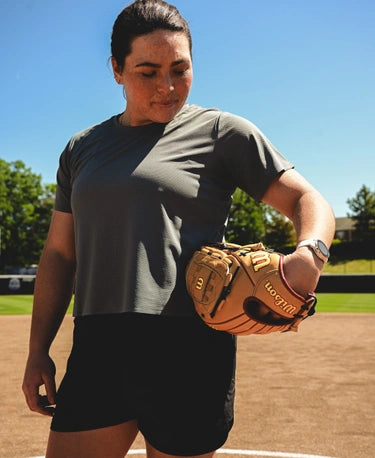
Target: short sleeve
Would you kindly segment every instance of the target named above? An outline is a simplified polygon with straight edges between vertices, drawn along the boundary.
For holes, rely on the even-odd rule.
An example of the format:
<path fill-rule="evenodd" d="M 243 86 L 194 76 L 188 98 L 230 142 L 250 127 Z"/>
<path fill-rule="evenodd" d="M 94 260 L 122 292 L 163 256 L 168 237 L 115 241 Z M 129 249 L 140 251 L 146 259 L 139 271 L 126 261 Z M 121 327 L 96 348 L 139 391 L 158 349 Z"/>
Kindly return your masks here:
<path fill-rule="evenodd" d="M 57 183 L 55 203 L 54 208 L 56 210 L 68 213 L 72 213 L 71 200 L 72 182 L 71 178 L 70 157 L 70 150 L 69 143 L 62 153 L 60 157 L 59 163 L 59 167 L 57 173 Z"/>
<path fill-rule="evenodd" d="M 293 168 L 293 164 L 288 161 L 272 144 L 260 130 L 251 122 L 241 117 L 227 113 L 222 113 L 218 119 L 217 132 L 217 139 L 215 147 L 220 156 L 220 158 L 228 179 L 232 181 L 232 186 L 241 188 L 256 200 L 261 200 L 261 199 L 274 179 L 281 173 L 289 169 Z"/>

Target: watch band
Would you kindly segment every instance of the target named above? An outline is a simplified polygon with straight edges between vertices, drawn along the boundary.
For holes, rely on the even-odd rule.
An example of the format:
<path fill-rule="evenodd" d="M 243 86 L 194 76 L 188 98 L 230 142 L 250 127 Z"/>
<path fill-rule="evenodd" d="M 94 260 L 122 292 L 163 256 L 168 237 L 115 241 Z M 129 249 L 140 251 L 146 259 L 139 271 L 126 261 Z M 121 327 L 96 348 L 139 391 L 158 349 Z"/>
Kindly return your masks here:
<path fill-rule="evenodd" d="M 296 249 L 300 248 L 305 246 L 311 248 L 315 255 L 324 262 L 327 262 L 329 258 L 330 254 L 330 253 L 327 247 L 324 243 L 324 242 L 318 239 L 307 239 L 307 240 L 300 241 L 296 247 Z"/>

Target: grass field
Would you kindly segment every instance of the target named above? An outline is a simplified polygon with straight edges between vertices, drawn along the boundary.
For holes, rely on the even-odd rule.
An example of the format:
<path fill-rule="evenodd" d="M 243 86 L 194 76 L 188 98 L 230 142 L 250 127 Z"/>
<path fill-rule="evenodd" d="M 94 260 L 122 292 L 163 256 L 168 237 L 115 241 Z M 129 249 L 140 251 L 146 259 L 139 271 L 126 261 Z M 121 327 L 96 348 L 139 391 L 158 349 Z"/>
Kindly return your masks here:
<path fill-rule="evenodd" d="M 331 261 L 325 265 L 323 273 L 348 274 L 370 274 L 375 273 L 375 260 L 369 259 L 357 259 L 355 260 L 349 260 L 338 262 Z"/>
<path fill-rule="evenodd" d="M 31 314 L 33 297 L 32 295 L 0 295 L 0 315 L 14 315 Z M 72 307 L 72 303 L 68 309 L 68 313 L 71 313 Z"/>
<path fill-rule="evenodd" d="M 317 296 L 318 300 L 317 307 L 317 312 L 363 313 L 375 313 L 375 294 L 367 293 L 318 293 Z"/>
<path fill-rule="evenodd" d="M 343 293 L 320 293 L 316 295 L 318 299 L 317 310 L 319 312 L 362 313 L 375 313 L 375 294 L 359 293 L 361 294 Z M 0 315 L 30 314 L 32 307 L 32 295 L 0 295 Z M 72 303 L 68 309 L 68 313 L 71 313 L 72 307 Z"/>

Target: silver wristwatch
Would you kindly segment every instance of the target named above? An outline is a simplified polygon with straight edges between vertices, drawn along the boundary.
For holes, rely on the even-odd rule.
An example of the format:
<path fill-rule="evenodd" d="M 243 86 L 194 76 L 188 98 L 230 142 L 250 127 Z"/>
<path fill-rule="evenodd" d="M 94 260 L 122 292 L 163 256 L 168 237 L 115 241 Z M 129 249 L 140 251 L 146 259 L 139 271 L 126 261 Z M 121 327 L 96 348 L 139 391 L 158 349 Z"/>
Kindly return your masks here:
<path fill-rule="evenodd" d="M 312 249 L 316 256 L 324 262 L 327 262 L 329 258 L 330 254 L 329 250 L 323 241 L 322 241 L 318 239 L 309 239 L 307 240 L 301 241 L 296 247 L 296 249 L 306 246 Z"/>

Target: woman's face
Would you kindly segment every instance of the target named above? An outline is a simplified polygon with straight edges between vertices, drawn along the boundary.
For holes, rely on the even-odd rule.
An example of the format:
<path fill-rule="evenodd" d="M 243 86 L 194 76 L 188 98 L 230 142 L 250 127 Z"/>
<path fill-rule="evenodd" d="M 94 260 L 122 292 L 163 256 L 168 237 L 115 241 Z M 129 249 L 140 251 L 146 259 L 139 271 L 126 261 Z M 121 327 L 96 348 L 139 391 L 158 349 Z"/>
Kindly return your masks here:
<path fill-rule="evenodd" d="M 124 67 L 121 71 L 113 58 L 112 63 L 115 76 L 118 83 L 123 85 L 125 90 L 127 105 L 122 121 L 127 124 L 133 126 L 145 125 L 153 122 L 164 123 L 169 122 L 183 106 L 188 96 L 192 82 L 192 64 L 188 38 L 184 33 L 165 30 L 160 29 L 148 34 L 137 37 L 132 41 L 131 52 L 125 59 Z"/>

